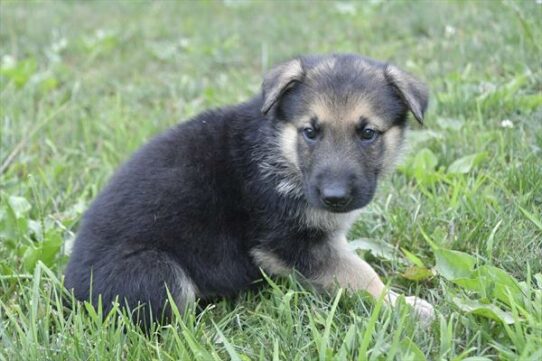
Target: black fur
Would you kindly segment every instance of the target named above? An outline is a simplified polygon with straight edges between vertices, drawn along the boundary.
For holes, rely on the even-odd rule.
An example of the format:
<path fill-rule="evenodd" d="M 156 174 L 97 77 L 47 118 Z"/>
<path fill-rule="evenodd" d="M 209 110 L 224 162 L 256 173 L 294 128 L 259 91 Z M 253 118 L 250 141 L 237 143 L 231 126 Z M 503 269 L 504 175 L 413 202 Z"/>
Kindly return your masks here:
<path fill-rule="evenodd" d="M 228 297 L 252 286 L 262 276 L 249 251 L 255 247 L 271 250 L 286 264 L 309 276 L 331 261 L 326 256 L 330 230 L 308 224 L 301 219 L 308 204 L 304 197 L 279 194 L 275 186 L 289 174 L 278 161 L 272 165 L 278 172 L 268 174 L 262 167 L 263 162 L 271 163 L 280 156 L 277 141 L 281 131 L 281 122 L 288 122 L 288 115 L 298 111 L 291 100 L 278 103 L 276 111 L 262 115 L 263 96 L 259 95 L 248 102 L 235 106 L 206 112 L 159 135 L 141 149 L 121 167 L 84 215 L 65 275 L 65 284 L 79 300 L 91 300 L 95 305 L 100 297 L 107 312 L 117 296 L 131 308 L 144 303 L 156 317 L 169 313 L 166 303 L 166 285 L 173 295 L 182 295 L 185 279 L 179 276 L 179 268 L 195 286 L 196 297 L 203 300 L 218 297 Z M 406 108 L 393 93 L 394 87 L 383 89 L 382 110 L 394 112 L 394 121 L 404 124 Z M 352 82 L 347 71 L 334 78 L 332 73 L 320 91 Z M 285 98 L 303 90 L 293 89 L 280 94 Z M 310 66 L 318 58 L 305 58 L 305 65 Z M 385 64 L 373 63 L 383 70 Z M 347 56 L 339 60 L 348 64 Z M 146 312 L 141 317 L 147 322 Z"/>

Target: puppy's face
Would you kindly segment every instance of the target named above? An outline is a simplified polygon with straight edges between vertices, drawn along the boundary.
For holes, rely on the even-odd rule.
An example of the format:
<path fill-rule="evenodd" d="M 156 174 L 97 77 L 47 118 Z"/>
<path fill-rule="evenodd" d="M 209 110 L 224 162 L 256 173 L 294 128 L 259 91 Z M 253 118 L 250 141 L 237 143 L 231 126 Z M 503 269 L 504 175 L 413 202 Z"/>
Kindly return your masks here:
<path fill-rule="evenodd" d="M 283 64 L 279 72 L 271 76 L 280 83 L 275 102 L 266 110 L 266 102 L 272 89 L 268 88 L 266 98 L 266 85 L 264 81 L 264 111 L 274 118 L 280 130 L 280 148 L 283 155 L 300 176 L 303 194 L 311 206 L 334 212 L 347 212 L 363 207 L 371 201 L 376 189 L 378 177 L 386 170 L 391 168 L 401 145 L 408 111 L 412 111 L 420 121 L 427 104 L 426 89 L 410 76 L 393 67 L 353 55 L 337 55 L 335 56 L 302 58 Z M 265 81 L 270 81 L 269 74 Z"/>

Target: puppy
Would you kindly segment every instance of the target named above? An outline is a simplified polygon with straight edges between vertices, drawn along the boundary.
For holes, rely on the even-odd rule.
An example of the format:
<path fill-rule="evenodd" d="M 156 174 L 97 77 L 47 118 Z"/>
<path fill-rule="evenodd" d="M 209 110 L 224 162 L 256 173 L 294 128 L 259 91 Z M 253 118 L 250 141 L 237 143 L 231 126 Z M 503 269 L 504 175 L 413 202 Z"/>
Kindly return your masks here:
<path fill-rule="evenodd" d="M 422 123 L 428 100 L 426 87 L 412 76 L 391 65 L 356 55 L 301 56 L 276 66 L 265 75 L 261 93 L 246 103 L 206 112 L 159 135 L 141 149 L 121 167 L 84 215 L 65 274 L 65 284 L 79 300 L 101 301 L 106 313 L 116 300 L 132 309 L 139 307 L 138 320 L 148 326 L 153 318 L 170 317 L 171 311 L 167 304 L 168 292 L 181 310 L 197 298 L 202 300 L 232 296 L 252 286 L 261 276 L 261 270 L 272 275 L 285 275 L 295 270 L 318 288 L 330 289 L 337 285 L 353 291 L 362 290 L 393 304 L 398 296 L 388 291 L 373 269 L 349 249 L 345 235 L 362 208 L 373 199 L 380 176 L 392 168 L 402 143 L 409 113 Z M 407 301 L 422 318 L 431 319 L 433 312 L 431 305 L 416 297 L 406 297 Z"/>

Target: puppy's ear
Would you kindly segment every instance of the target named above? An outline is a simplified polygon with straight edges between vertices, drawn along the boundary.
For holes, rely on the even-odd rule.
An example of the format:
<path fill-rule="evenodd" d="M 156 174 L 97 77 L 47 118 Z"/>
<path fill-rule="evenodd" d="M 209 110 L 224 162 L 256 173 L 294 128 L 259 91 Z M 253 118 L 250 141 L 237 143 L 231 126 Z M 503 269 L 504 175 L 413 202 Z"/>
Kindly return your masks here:
<path fill-rule="evenodd" d="M 387 65 L 385 69 L 384 74 L 387 80 L 396 90 L 409 109 L 420 124 L 423 124 L 423 117 L 428 105 L 428 90 L 426 85 L 422 82 L 418 80 L 413 76 L 403 71 L 392 65 Z"/>
<path fill-rule="evenodd" d="M 263 104 L 261 111 L 264 115 L 268 113 L 271 108 L 279 101 L 284 92 L 296 83 L 301 81 L 303 79 L 304 73 L 300 59 L 295 59 L 276 66 L 266 73 L 262 86 L 263 98 Z"/>

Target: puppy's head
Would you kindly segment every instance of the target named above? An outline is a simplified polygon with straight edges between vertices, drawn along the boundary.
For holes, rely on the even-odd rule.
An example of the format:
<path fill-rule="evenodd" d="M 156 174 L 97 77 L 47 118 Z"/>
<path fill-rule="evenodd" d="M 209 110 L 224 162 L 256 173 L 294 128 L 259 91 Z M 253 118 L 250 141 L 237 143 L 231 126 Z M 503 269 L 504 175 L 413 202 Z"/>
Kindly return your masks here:
<path fill-rule="evenodd" d="M 298 58 L 282 64 L 269 71 L 264 80 L 262 112 L 274 122 L 279 130 L 280 148 L 282 155 L 299 176 L 302 192 L 311 206 L 334 212 L 348 212 L 366 205 L 374 195 L 379 175 L 391 167 L 402 143 L 407 116 L 410 111 L 421 124 L 427 106 L 428 98 L 425 85 L 394 66 L 354 55 L 330 55 Z"/>

